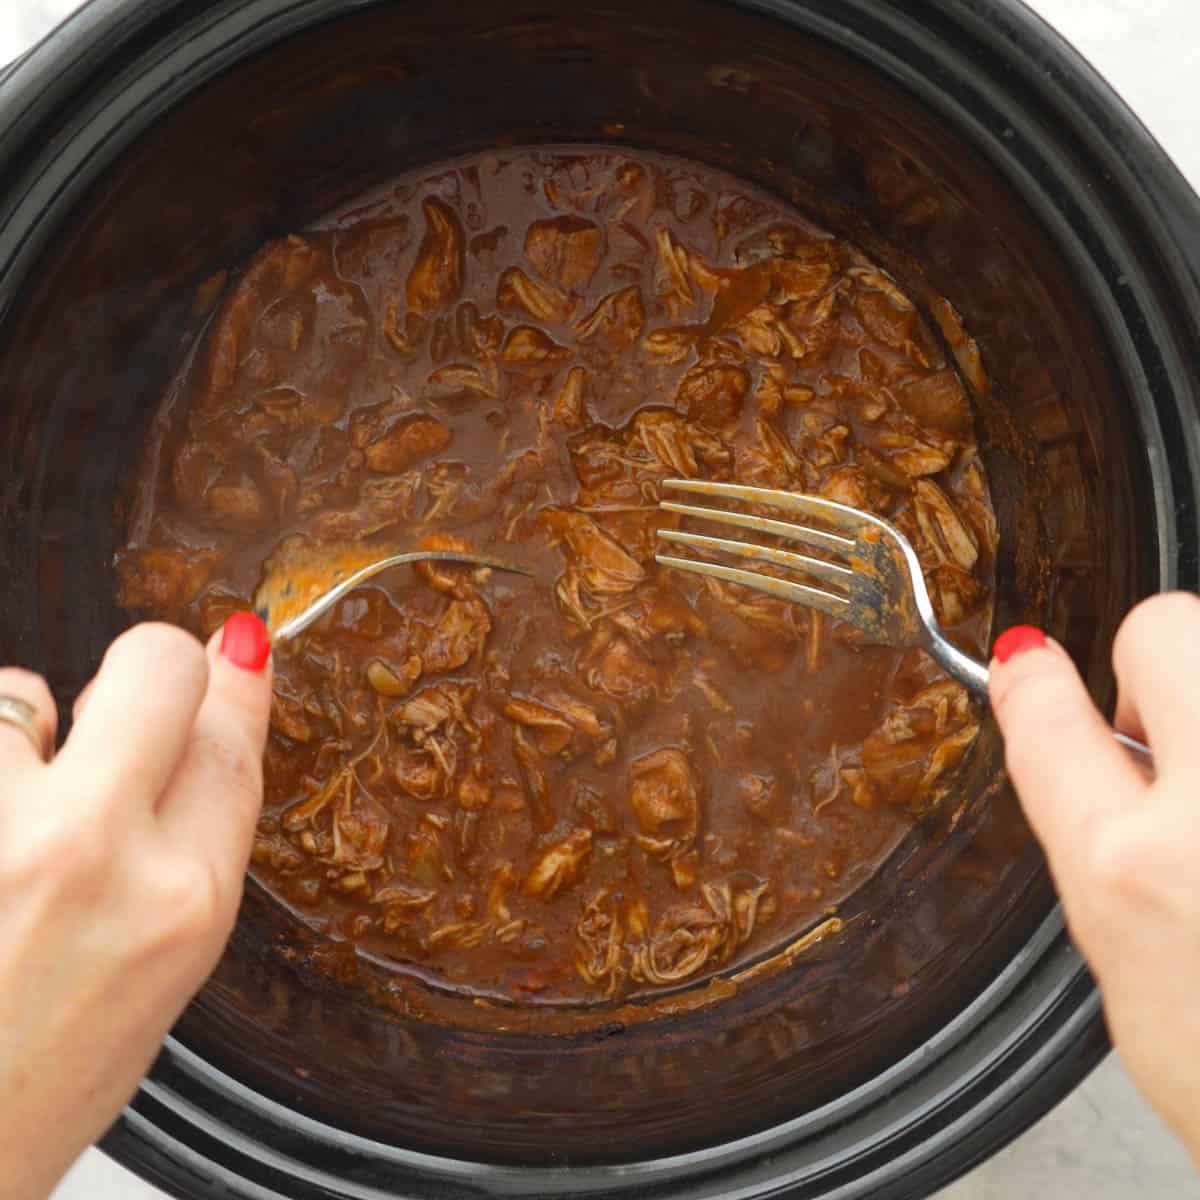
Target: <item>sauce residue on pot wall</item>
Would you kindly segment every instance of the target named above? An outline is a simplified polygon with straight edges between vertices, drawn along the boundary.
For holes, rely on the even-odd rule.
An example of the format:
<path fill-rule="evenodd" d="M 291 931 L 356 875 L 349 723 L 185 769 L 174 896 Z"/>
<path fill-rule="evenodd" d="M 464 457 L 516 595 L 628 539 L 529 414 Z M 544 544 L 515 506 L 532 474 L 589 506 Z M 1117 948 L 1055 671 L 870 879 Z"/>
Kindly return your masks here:
<path fill-rule="evenodd" d="M 265 802 L 253 854 L 253 874 L 317 932 L 439 986 L 517 1003 L 609 1001 L 699 981 L 799 938 L 864 881 L 948 786 L 979 729 L 965 693 L 921 655 L 866 645 L 849 626 L 731 584 L 669 573 L 653 562 L 660 481 L 679 475 L 817 493 L 889 516 L 915 543 L 941 620 L 969 644 L 986 633 L 997 533 L 965 388 L 942 343 L 893 281 L 858 252 L 766 194 L 696 163 L 621 148 L 505 149 L 408 175 L 301 234 L 272 242 L 227 286 L 195 354 L 183 367 L 151 430 L 119 565 L 123 606 L 207 633 L 251 600 L 266 565 L 304 545 L 445 546 L 499 554 L 534 568 L 533 581 L 438 564 L 396 569 L 350 595 L 304 637 L 278 647 Z"/>

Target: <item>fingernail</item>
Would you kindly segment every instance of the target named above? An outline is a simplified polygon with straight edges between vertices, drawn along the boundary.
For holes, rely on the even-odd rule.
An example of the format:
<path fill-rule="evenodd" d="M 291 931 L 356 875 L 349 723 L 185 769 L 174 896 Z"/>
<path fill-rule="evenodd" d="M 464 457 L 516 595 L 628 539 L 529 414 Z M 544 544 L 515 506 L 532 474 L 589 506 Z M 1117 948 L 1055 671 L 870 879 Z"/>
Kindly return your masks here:
<path fill-rule="evenodd" d="M 220 653 L 233 664 L 243 669 L 256 672 L 261 671 L 269 658 L 271 646 L 269 633 L 263 621 L 252 612 L 239 612 L 230 616 L 224 624 L 220 646 Z"/>
<path fill-rule="evenodd" d="M 1030 625 L 1018 625 L 1007 630 L 995 641 L 993 655 L 1000 664 L 1007 663 L 1012 657 L 1030 650 L 1041 648 L 1046 644 L 1046 637 L 1042 631 Z"/>

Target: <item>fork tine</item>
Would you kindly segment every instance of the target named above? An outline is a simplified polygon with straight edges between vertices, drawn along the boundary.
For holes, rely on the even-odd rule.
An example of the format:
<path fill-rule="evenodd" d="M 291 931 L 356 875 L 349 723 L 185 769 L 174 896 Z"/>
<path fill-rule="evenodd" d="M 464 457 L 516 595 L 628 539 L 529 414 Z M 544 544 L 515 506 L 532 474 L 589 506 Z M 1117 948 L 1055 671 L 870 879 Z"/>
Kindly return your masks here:
<path fill-rule="evenodd" d="M 749 486 L 697 480 L 671 478 L 663 481 L 662 486 L 708 496 L 740 500 L 746 502 L 764 504 L 823 521 L 853 539 L 864 526 L 877 523 L 872 514 L 820 497 Z"/>
<path fill-rule="evenodd" d="M 671 501 L 661 501 L 658 507 L 662 510 L 732 525 L 774 535 L 791 541 L 804 543 L 843 553 L 853 550 L 856 541 L 841 535 L 777 520 L 705 506 L 686 505 Z"/>
<path fill-rule="evenodd" d="M 736 583 L 778 598 L 786 599 L 823 612 L 836 619 L 846 620 L 850 606 L 850 599 L 802 584 L 778 579 L 747 570 L 666 555 L 655 555 L 659 564 Z"/>
<path fill-rule="evenodd" d="M 657 531 L 657 536 L 664 540 L 728 553 L 740 557 L 770 562 L 799 572 L 827 583 L 847 583 L 854 572 L 848 567 L 775 548 L 760 546 L 741 541 L 707 536 L 679 530 L 662 529 Z"/>

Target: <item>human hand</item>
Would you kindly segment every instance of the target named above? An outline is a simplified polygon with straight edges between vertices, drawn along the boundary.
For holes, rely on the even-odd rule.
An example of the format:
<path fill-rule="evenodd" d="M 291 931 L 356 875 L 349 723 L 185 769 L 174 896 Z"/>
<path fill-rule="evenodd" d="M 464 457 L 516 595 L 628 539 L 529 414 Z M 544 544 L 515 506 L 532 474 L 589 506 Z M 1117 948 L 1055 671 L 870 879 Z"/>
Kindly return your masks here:
<path fill-rule="evenodd" d="M 1156 778 L 1146 778 L 1115 741 L 1065 651 L 1026 626 L 1003 635 L 996 643 L 990 681 L 992 703 L 1006 742 L 1006 762 L 1028 817 L 1046 851 L 1072 934 L 1098 979 L 1112 1040 L 1141 1090 L 1200 1162 L 1200 883 L 1200 597 L 1177 593 L 1154 597 L 1135 608 L 1121 625 L 1112 653 L 1119 694 L 1115 723 L 1121 731 L 1148 742 L 1155 756 Z"/>
<path fill-rule="evenodd" d="M 53 761 L 44 764 L 20 729 L 0 723 L 0 1097 L 0 1173 L 6 1198 L 44 1200 L 75 1157 L 104 1131 L 133 1093 L 170 1026 L 215 965 L 235 918 L 262 793 L 261 766 L 271 698 L 269 646 L 263 624 L 250 614 L 238 614 L 206 648 L 179 628 L 142 624 L 116 639 L 76 705 L 73 731 Z M 54 744 L 56 712 L 48 687 L 36 674 L 0 668 L 0 692 L 32 704 L 49 746 Z"/>

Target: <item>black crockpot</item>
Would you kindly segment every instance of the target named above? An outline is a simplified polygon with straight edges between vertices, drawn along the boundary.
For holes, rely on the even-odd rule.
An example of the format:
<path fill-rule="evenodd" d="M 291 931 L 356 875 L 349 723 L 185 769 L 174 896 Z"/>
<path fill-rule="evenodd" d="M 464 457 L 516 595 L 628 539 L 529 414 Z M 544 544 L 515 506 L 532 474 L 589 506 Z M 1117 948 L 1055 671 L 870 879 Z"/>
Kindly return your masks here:
<path fill-rule="evenodd" d="M 1121 615 L 1143 594 L 1199 583 L 1200 425 L 1193 347 L 1200 345 L 1200 203 L 1138 121 L 1072 49 L 1016 0 L 409 0 L 92 0 L 0 80 L 0 652 L 47 675 L 66 710 L 125 617 L 114 608 L 112 574 L 122 484 L 173 365 L 195 335 L 195 285 L 390 174 L 473 149 L 522 142 L 624 142 L 699 158 L 768 187 L 864 247 L 924 303 L 947 296 L 978 340 L 991 385 L 974 398 L 1002 534 L 997 620 L 1035 620 L 1069 646 L 1102 704 L 1112 701 L 1108 648 Z M 988 730 L 964 777 L 960 802 L 922 828 L 851 905 L 845 935 L 719 1004 L 699 990 L 668 1016 L 495 1033 L 468 1020 L 422 1021 L 420 997 L 381 980 L 342 992 L 308 972 L 284 917 L 252 886 L 231 948 L 103 1145 L 117 1159 L 179 1197 L 830 1197 L 924 1196 L 1011 1139 L 1062 1097 L 1107 1050 L 1096 989 L 1067 937 L 1037 849 L 1003 780 L 995 731 Z"/>

